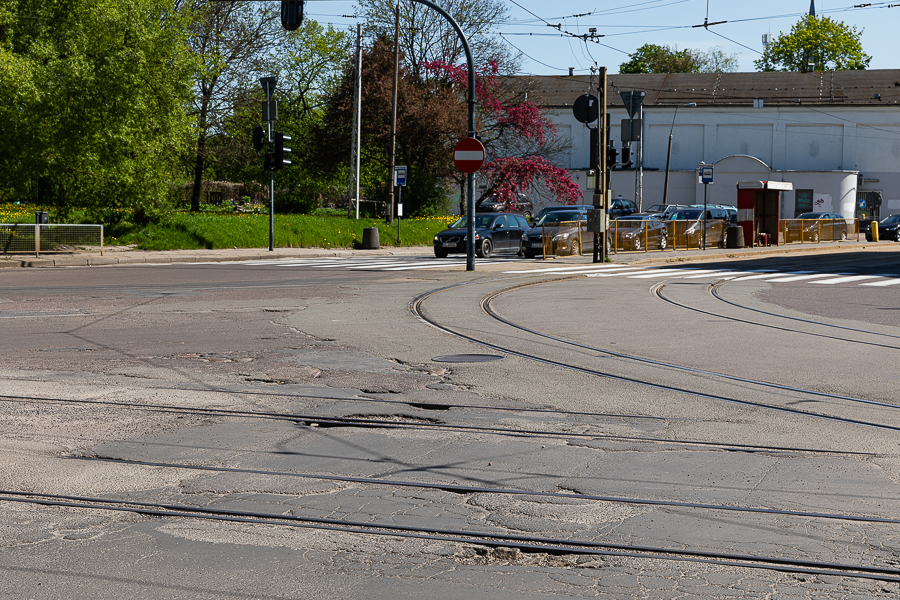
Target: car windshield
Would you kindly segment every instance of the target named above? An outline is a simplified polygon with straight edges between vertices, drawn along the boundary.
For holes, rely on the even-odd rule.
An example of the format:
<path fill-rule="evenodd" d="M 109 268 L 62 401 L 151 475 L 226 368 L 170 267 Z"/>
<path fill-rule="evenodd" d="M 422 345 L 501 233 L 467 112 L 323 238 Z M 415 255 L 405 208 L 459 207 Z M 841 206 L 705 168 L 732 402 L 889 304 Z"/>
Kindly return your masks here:
<path fill-rule="evenodd" d="M 803 213 L 796 218 L 799 219 L 813 219 L 826 218 L 827 216 L 821 213 Z"/>
<path fill-rule="evenodd" d="M 699 219 L 702 215 L 703 210 L 680 210 L 672 214 L 670 218 L 672 220 L 694 220 Z"/>
<path fill-rule="evenodd" d="M 537 225 L 547 225 L 570 221 L 577 221 L 582 220 L 584 213 L 578 212 L 572 212 L 555 211 L 546 213 L 538 222 Z"/>
<path fill-rule="evenodd" d="M 884 219 L 880 221 L 880 223 L 885 224 L 897 223 L 900 222 L 900 215 L 892 215 L 894 216 L 887 217 Z"/>
<path fill-rule="evenodd" d="M 667 205 L 663 204 L 657 204 L 659 205 L 654 205 L 650 206 L 647 210 L 647 212 L 665 212 L 667 207 Z"/>
<path fill-rule="evenodd" d="M 475 217 L 475 228 L 477 229 L 488 228 L 495 217 L 492 215 L 481 215 L 477 214 Z M 468 217 L 462 217 L 450 226 L 453 228 L 466 228 L 468 223 Z"/>

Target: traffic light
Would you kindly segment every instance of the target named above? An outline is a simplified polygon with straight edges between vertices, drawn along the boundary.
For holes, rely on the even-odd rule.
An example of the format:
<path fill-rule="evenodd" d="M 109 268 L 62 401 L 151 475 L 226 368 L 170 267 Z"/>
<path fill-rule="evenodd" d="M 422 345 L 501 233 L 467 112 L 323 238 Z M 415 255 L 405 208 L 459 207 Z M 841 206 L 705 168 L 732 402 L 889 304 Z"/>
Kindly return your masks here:
<path fill-rule="evenodd" d="M 258 153 L 262 149 L 265 144 L 266 140 L 266 136 L 265 131 L 262 127 L 258 125 L 253 131 L 253 146 Z"/>
<path fill-rule="evenodd" d="M 275 165 L 275 153 L 271 150 L 267 150 L 264 154 L 264 169 L 269 172 L 276 170 Z"/>
<path fill-rule="evenodd" d="M 607 147 L 606 152 L 606 164 L 608 169 L 612 169 L 615 165 L 617 160 L 618 152 L 615 147 Z"/>
<path fill-rule="evenodd" d="M 623 146 L 621 153 L 622 158 L 621 165 L 624 170 L 630 167 L 632 163 L 631 158 L 631 151 L 630 146 Z"/>
<path fill-rule="evenodd" d="M 276 171 L 281 169 L 285 165 L 290 165 L 291 161 L 286 159 L 285 155 L 290 153 L 291 149 L 289 147 L 285 147 L 285 142 L 289 143 L 291 141 L 291 137 L 278 132 L 274 132 L 274 150 L 273 167 Z"/>
<path fill-rule="evenodd" d="M 285 30 L 293 31 L 299 28 L 303 19 L 303 0 L 282 0 L 281 5 L 281 24 Z"/>

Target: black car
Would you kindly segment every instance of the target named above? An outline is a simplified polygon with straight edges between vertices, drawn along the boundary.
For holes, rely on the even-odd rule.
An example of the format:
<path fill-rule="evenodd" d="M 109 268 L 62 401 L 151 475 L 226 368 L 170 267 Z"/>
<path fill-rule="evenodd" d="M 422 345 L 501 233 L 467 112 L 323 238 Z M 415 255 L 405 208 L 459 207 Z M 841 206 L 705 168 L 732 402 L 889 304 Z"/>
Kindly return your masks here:
<path fill-rule="evenodd" d="M 634 202 L 630 200 L 622 198 L 617 198 L 612 200 L 608 209 L 607 212 L 612 220 L 623 216 L 627 216 L 637 212 L 637 208 Z"/>
<path fill-rule="evenodd" d="M 584 251 L 593 251 L 593 235 L 587 233 L 586 229 L 587 221 L 587 212 L 583 210 L 570 210 L 568 211 L 553 211 L 546 213 L 522 239 L 524 256 L 528 258 L 533 258 L 540 254 L 544 254 L 547 248 L 549 254 L 566 254 L 579 255 Z"/>
<path fill-rule="evenodd" d="M 895 215 L 885 218 L 878 222 L 878 229 L 879 239 L 889 240 L 890 239 L 900 242 L 900 215 Z M 871 222 L 866 228 L 865 235 L 867 241 L 873 241 Z"/>
<path fill-rule="evenodd" d="M 501 213 L 499 212 L 518 214 L 523 216 L 527 219 L 533 218 L 534 210 L 534 204 L 523 194 L 519 194 L 517 199 L 516 206 L 512 206 L 511 203 L 506 203 L 499 200 L 495 194 L 484 198 L 476 202 L 476 213 L 485 213 L 490 212 Z"/>
<path fill-rule="evenodd" d="M 475 247 L 477 256 L 487 258 L 494 252 L 508 252 L 523 253 L 522 240 L 525 233 L 530 230 L 530 226 L 524 217 L 515 214 L 477 213 L 475 217 Z M 439 258 L 445 258 L 451 253 L 467 253 L 467 217 L 462 217 L 449 228 L 442 231 L 435 236 L 433 242 L 435 256 Z"/>
<path fill-rule="evenodd" d="M 553 205 L 542 208 L 541 210 L 533 220 L 535 224 L 539 223 L 542 218 L 549 212 L 564 211 L 587 211 L 595 208 L 591 205 Z"/>

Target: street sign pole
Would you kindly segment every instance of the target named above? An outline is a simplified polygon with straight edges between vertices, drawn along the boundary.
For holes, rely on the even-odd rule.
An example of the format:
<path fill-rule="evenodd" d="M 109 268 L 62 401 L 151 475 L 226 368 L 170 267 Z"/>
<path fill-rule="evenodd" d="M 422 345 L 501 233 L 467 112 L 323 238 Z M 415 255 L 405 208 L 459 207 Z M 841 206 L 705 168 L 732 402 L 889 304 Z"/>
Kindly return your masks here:
<path fill-rule="evenodd" d="M 704 186 L 704 206 L 702 218 L 702 249 L 706 251 L 707 216 L 708 204 L 708 185 L 714 182 L 714 167 L 701 162 L 699 167 L 700 173 L 700 179 Z"/>
<path fill-rule="evenodd" d="M 397 187 L 398 200 L 397 205 L 397 244 L 400 245 L 400 222 L 403 214 L 402 195 L 402 189 L 407 183 L 407 166 L 395 166 L 394 170 L 393 185 Z"/>
<path fill-rule="evenodd" d="M 474 137 L 467 137 L 459 141 L 454 150 L 454 163 L 459 170 L 467 174 L 468 181 L 467 214 L 467 234 L 466 238 L 467 256 L 467 270 L 474 270 L 475 244 L 475 212 L 474 189 L 474 173 L 480 169 L 485 159 L 485 149 L 479 140 Z"/>

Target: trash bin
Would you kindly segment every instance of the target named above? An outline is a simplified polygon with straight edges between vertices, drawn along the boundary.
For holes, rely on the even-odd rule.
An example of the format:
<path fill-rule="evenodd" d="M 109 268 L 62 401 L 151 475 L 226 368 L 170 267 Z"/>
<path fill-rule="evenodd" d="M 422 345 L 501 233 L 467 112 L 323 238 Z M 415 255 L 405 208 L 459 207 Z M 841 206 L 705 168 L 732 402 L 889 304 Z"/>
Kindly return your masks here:
<path fill-rule="evenodd" d="M 368 228 L 363 228 L 362 249 L 380 249 L 379 233 L 379 229 L 375 227 Z"/>
<path fill-rule="evenodd" d="M 35 213 L 36 221 L 36 225 L 45 225 L 49 224 L 49 212 L 45 211 L 38 211 Z"/>
<path fill-rule="evenodd" d="M 732 225 L 726 228 L 726 248 L 745 248 L 744 237 L 744 232 L 742 227 L 738 225 Z"/>

